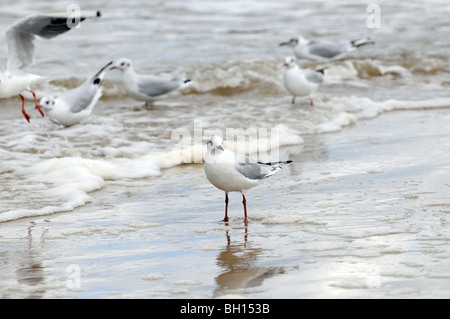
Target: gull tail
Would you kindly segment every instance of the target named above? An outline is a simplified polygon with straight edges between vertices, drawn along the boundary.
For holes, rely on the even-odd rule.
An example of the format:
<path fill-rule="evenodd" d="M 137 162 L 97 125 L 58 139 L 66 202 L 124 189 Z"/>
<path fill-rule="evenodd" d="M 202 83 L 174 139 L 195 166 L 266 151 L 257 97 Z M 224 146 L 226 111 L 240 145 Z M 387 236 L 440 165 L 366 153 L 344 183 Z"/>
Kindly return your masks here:
<path fill-rule="evenodd" d="M 376 43 L 369 38 L 369 37 L 366 37 L 351 41 L 352 46 L 357 47 L 359 47 L 368 44 L 372 44 Z"/>
<path fill-rule="evenodd" d="M 111 61 L 103 67 L 92 77 L 91 82 L 94 85 L 99 85 L 99 87 L 102 83 L 105 73 L 106 72 L 108 67 L 114 62 L 112 61 Z"/>
<path fill-rule="evenodd" d="M 323 75 L 325 74 L 325 70 L 331 66 L 329 65 L 327 65 L 322 67 L 314 70 L 316 71 L 314 72 L 318 72 L 322 74 Z"/>
<path fill-rule="evenodd" d="M 277 168 L 282 166 L 283 165 L 288 164 L 292 162 L 293 161 L 289 160 L 287 161 L 273 162 L 265 163 L 259 162 L 257 163 L 268 165 L 274 167 L 272 168 Z"/>
<path fill-rule="evenodd" d="M 292 162 L 291 160 L 287 160 L 289 161 L 271 162 L 265 163 L 259 162 L 257 163 L 267 165 L 271 167 L 273 169 L 264 177 L 268 177 L 276 173 L 283 168 L 282 167 L 282 166 L 288 164 Z"/>
<path fill-rule="evenodd" d="M 181 86 L 179 87 L 181 88 L 185 88 L 191 85 L 192 84 L 192 80 L 190 79 L 184 79 L 182 82 Z"/>

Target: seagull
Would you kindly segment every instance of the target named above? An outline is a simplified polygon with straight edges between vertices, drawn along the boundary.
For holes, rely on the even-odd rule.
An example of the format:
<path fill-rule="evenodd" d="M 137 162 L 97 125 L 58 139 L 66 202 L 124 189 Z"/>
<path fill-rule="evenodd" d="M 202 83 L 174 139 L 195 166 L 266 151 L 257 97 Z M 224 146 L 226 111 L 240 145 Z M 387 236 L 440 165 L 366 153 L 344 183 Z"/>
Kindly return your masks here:
<path fill-rule="evenodd" d="M 126 92 L 129 96 L 137 100 L 146 102 L 146 105 L 157 97 L 160 97 L 178 89 L 181 89 L 191 84 L 191 79 L 178 78 L 168 79 L 151 75 L 144 75 L 136 73 L 129 58 L 120 58 L 111 68 L 111 70 L 116 69 L 120 70 L 122 73 L 122 82 Z"/>
<path fill-rule="evenodd" d="M 89 117 L 92 112 L 95 105 L 102 94 L 102 82 L 107 69 L 113 62 L 111 61 L 99 70 L 94 76 L 87 80 L 80 86 L 74 89 L 66 91 L 58 97 L 48 96 L 41 98 L 40 105 L 47 116 L 54 122 L 67 127 L 78 123 Z"/>
<path fill-rule="evenodd" d="M 37 102 L 36 94 L 32 91 L 31 85 L 48 80 L 47 78 L 25 72 L 24 69 L 33 63 L 35 49 L 34 40 L 36 36 L 46 39 L 50 39 L 68 31 L 86 18 L 101 17 L 100 11 L 88 12 L 81 12 L 79 18 L 74 19 L 69 12 L 32 14 L 25 17 L 19 20 L 9 27 L 6 32 L 6 40 L 8 47 L 8 55 L 6 69 L 4 73 L 0 74 L 0 98 L 7 98 L 18 95 L 22 98 L 22 112 L 27 121 L 30 122 L 30 117 L 25 110 L 25 99 L 21 93 L 26 90 L 30 91 L 33 95 L 36 107 L 43 117 L 44 114 Z"/>
<path fill-rule="evenodd" d="M 304 69 L 300 69 L 297 64 L 294 56 L 285 57 L 285 61 L 283 65 L 285 68 L 283 77 L 284 85 L 289 92 L 293 95 L 292 104 L 294 104 L 296 96 L 302 96 L 309 95 L 317 90 L 323 81 L 324 79 L 324 69 L 316 70 Z M 312 99 L 310 96 L 310 106 L 315 106 Z"/>
<path fill-rule="evenodd" d="M 371 41 L 369 37 L 366 37 L 351 41 L 347 41 L 335 42 L 327 40 L 306 40 L 304 37 L 300 36 L 297 38 L 292 38 L 287 42 L 283 42 L 278 45 L 282 46 L 286 45 L 292 47 L 297 58 L 304 58 L 320 62 L 328 62 L 340 59 L 344 57 L 348 53 L 355 50 L 359 47 L 368 44 L 374 44 L 374 41 Z"/>
<path fill-rule="evenodd" d="M 291 163 L 293 161 L 288 161 L 268 163 L 257 162 L 242 154 L 235 153 L 224 148 L 222 138 L 218 136 L 212 136 L 207 143 L 207 151 L 205 157 L 204 169 L 208 180 L 216 187 L 225 192 L 225 204 L 226 202 L 224 222 L 229 220 L 227 215 L 228 207 L 228 192 L 241 192 L 243 199 L 244 213 L 245 217 L 244 222 L 248 223 L 246 203 L 244 192 L 249 189 L 258 185 L 264 179 L 276 173 L 280 170 L 282 165 Z"/>

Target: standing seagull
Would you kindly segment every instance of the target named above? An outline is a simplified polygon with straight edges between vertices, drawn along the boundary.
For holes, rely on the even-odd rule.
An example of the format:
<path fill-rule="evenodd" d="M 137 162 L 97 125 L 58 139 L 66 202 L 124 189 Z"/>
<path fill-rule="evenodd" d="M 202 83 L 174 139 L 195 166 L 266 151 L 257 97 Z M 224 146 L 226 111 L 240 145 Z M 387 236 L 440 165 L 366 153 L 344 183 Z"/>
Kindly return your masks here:
<path fill-rule="evenodd" d="M 122 82 L 125 90 L 128 95 L 133 98 L 140 101 L 145 101 L 147 105 L 157 97 L 161 97 L 177 89 L 181 89 L 190 84 L 191 80 L 189 79 L 178 78 L 168 79 L 151 75 L 143 75 L 136 73 L 130 60 L 126 58 L 120 58 L 110 70 L 117 69 L 122 72 Z"/>
<path fill-rule="evenodd" d="M 64 126 L 70 126 L 78 123 L 89 117 L 92 112 L 95 105 L 102 94 L 102 83 L 106 70 L 113 62 L 111 61 L 92 77 L 86 81 L 80 86 L 74 89 L 65 92 L 56 98 L 52 96 L 47 96 L 41 99 L 40 105 L 44 110 L 45 114 L 53 121 Z"/>
<path fill-rule="evenodd" d="M 355 50 L 359 47 L 368 44 L 373 44 L 369 37 L 366 37 L 351 41 L 347 41 L 335 42 L 327 40 L 307 40 L 301 36 L 297 38 L 293 38 L 286 42 L 280 43 L 280 47 L 286 45 L 293 47 L 295 55 L 299 58 L 304 58 L 320 62 L 328 62 L 337 60 L 343 58 L 346 54 Z"/>
<path fill-rule="evenodd" d="M 315 70 L 306 69 L 304 70 L 299 68 L 294 57 L 286 57 L 284 65 L 285 69 L 283 77 L 285 88 L 293 95 L 292 104 L 294 104 L 296 96 L 302 96 L 309 95 L 317 90 L 323 81 L 324 75 L 324 71 L 323 69 L 315 71 Z M 314 106 L 313 100 L 310 96 L 310 105 Z"/>
<path fill-rule="evenodd" d="M 8 47 L 8 56 L 6 69 L 4 73 L 0 75 L 0 98 L 6 98 L 18 95 L 22 98 L 22 112 L 27 121 L 30 122 L 30 116 L 26 113 L 24 105 L 25 99 L 21 93 L 26 90 L 30 91 L 33 95 L 36 107 L 43 117 L 44 114 L 37 102 L 35 93 L 31 89 L 31 85 L 48 80 L 43 77 L 25 72 L 24 69 L 33 63 L 35 47 L 34 40 L 36 36 L 46 39 L 50 39 L 68 31 L 86 18 L 99 17 L 101 16 L 100 10 L 93 12 L 81 12 L 79 19 L 72 19 L 69 12 L 40 14 L 33 14 L 25 17 L 19 20 L 7 29 L 6 34 L 6 39 Z"/>
<path fill-rule="evenodd" d="M 248 223 L 246 204 L 246 199 L 244 193 L 247 190 L 258 185 L 264 179 L 276 173 L 281 169 L 281 165 L 291 163 L 292 161 L 277 162 L 271 163 L 265 163 L 257 162 L 242 154 L 235 153 L 225 149 L 222 144 L 222 138 L 213 135 L 207 143 L 207 150 L 205 158 L 204 170 L 209 181 L 216 187 L 225 192 L 225 204 L 226 202 L 225 215 L 223 221 L 227 222 L 229 220 L 227 215 L 228 205 L 228 192 L 241 192 L 243 199 L 244 213 L 245 217 L 244 222 Z"/>

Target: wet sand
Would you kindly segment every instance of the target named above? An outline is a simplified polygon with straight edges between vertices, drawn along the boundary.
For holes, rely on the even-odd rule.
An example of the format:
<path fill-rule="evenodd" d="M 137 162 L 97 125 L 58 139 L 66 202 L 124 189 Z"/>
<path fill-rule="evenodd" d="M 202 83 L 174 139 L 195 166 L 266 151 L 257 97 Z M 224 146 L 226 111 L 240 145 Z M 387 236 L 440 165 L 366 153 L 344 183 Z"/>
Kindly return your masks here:
<path fill-rule="evenodd" d="M 143 179 L 132 188 L 125 189 L 121 181 L 109 181 L 107 187 L 92 193 L 92 203 L 70 212 L 0 224 L 1 241 L 0 262 L 2 269 L 0 276 L 0 297 L 6 298 L 355 298 L 450 298 L 450 250 L 448 224 L 450 220 L 449 178 L 450 110 L 441 110 L 390 112 L 333 134 L 304 136 L 305 145 L 283 149 L 294 162 L 256 188 L 248 191 L 249 224 L 244 226 L 240 194 L 230 194 L 229 223 L 220 222 L 224 212 L 224 194 L 210 185 L 203 174 L 203 165 L 185 165 L 162 171 L 162 177 Z"/>

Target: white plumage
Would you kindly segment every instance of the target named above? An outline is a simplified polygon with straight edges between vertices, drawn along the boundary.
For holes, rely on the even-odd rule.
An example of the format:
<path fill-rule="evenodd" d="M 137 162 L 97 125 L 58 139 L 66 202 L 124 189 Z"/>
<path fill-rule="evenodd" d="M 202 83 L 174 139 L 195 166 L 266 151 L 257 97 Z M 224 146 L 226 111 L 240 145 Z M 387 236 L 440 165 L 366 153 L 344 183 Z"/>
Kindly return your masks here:
<path fill-rule="evenodd" d="M 122 81 L 126 94 L 139 101 L 145 101 L 147 104 L 157 98 L 162 97 L 171 92 L 178 89 L 181 89 L 190 85 L 191 81 L 190 79 L 176 78 L 169 79 L 152 75 L 145 75 L 136 73 L 131 61 L 127 58 L 120 58 L 110 69 L 119 69 L 122 73 Z"/>
<path fill-rule="evenodd" d="M 107 69 L 113 62 L 110 62 L 100 69 L 94 76 L 87 80 L 80 86 L 74 89 L 66 91 L 58 97 L 48 96 L 41 99 L 40 104 L 47 116 L 53 121 L 64 126 L 70 126 L 79 123 L 89 117 L 102 94 L 102 84 L 105 73 Z"/>
<path fill-rule="evenodd" d="M 285 68 L 283 76 L 283 80 L 285 88 L 293 95 L 292 104 L 294 104 L 296 96 L 310 96 L 310 105 L 313 106 L 314 104 L 312 99 L 311 94 L 317 91 L 319 87 L 322 83 L 324 79 L 324 70 L 316 70 L 318 71 L 307 69 L 304 70 L 299 68 L 294 57 L 290 56 L 285 58 L 284 66 Z"/>
<path fill-rule="evenodd" d="M 351 52 L 354 51 L 361 46 L 368 44 L 373 44 L 374 42 L 367 37 L 356 40 L 335 42 L 328 40 L 308 40 L 301 36 L 297 38 L 293 38 L 286 42 L 280 43 L 280 46 L 289 46 L 293 48 L 294 53 L 297 58 L 304 58 L 319 62 L 326 62 L 335 61 L 341 59 Z"/>

